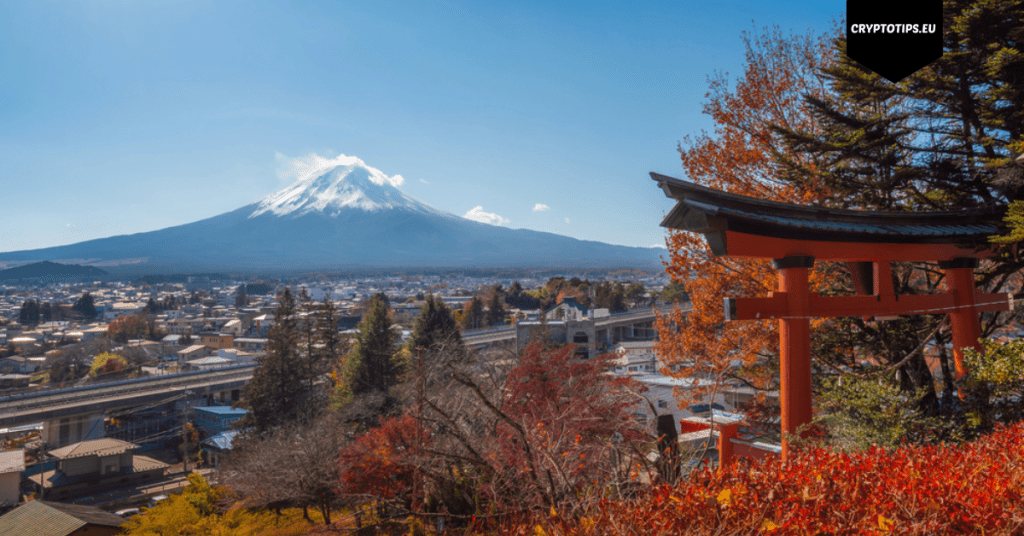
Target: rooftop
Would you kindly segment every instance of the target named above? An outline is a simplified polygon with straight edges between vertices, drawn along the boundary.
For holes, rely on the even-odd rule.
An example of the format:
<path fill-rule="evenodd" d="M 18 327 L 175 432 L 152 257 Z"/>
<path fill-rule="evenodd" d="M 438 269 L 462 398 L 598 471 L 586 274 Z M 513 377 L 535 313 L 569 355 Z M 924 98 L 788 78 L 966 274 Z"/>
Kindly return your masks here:
<path fill-rule="evenodd" d="M 18 449 L 0 452 L 0 474 L 20 472 L 25 470 L 25 455 L 23 449 Z"/>
<path fill-rule="evenodd" d="M 90 456 L 105 456 L 117 454 L 138 448 L 135 444 L 120 440 L 109 438 L 103 438 L 101 439 L 89 440 L 73 444 L 57 449 L 50 451 L 50 454 L 57 458 L 66 459 Z"/>
<path fill-rule="evenodd" d="M 0 517 L 0 534 L 7 536 L 66 536 L 87 525 L 96 525 L 110 527 L 118 527 L 125 523 L 125 519 L 92 506 L 61 503 L 38 500 L 33 500 Z"/>

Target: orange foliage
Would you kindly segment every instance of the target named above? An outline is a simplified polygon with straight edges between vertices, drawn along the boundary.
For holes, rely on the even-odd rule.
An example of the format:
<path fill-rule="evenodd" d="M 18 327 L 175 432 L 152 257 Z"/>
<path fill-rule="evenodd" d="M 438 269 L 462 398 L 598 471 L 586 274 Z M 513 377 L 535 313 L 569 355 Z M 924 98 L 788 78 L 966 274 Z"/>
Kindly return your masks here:
<path fill-rule="evenodd" d="M 126 342 L 131 339 L 141 338 L 149 335 L 149 325 L 144 316 L 140 315 L 122 315 L 109 324 L 107 333 L 110 338 L 118 342 Z"/>
<path fill-rule="evenodd" d="M 971 443 L 952 446 L 909 446 L 891 451 L 875 448 L 856 453 L 811 448 L 785 463 L 771 458 L 733 465 L 717 470 L 706 469 L 676 486 L 661 486 L 633 500 L 604 501 L 580 519 L 570 520 L 555 517 L 539 520 L 548 534 L 575 535 L 678 535 L 775 533 L 780 534 L 970 534 L 1015 535 L 1024 530 L 1024 424 L 1016 424 Z"/>
<path fill-rule="evenodd" d="M 414 417 L 406 415 L 386 419 L 379 428 L 372 429 L 342 450 L 339 457 L 341 492 L 345 494 L 370 496 L 388 500 L 408 498 L 414 487 L 416 468 L 413 456 L 416 450 L 425 446 L 424 441 L 418 441 L 416 437 L 422 437 Z"/>
<path fill-rule="evenodd" d="M 571 286 L 566 286 L 558 292 L 555 303 L 558 304 L 562 302 L 566 297 L 571 297 L 578 303 L 585 303 L 585 297 L 580 288 Z"/>
<path fill-rule="evenodd" d="M 816 185 L 796 186 L 782 179 L 782 171 L 772 159 L 773 151 L 781 148 L 780 137 L 770 129 L 772 124 L 813 130 L 812 118 L 802 100 L 805 93 L 820 94 L 826 90 L 815 69 L 834 58 L 829 36 L 784 36 L 777 28 L 756 37 L 744 36 L 747 47 L 747 68 L 732 90 L 729 82 L 722 74 L 712 79 L 704 112 L 715 120 L 715 133 L 685 138 L 679 148 L 685 179 L 708 187 L 766 199 L 795 203 L 807 203 L 820 198 Z M 684 283 L 693 307 L 687 315 L 678 309 L 658 319 L 660 338 L 656 348 L 669 366 L 692 363 L 692 367 L 681 370 L 678 374 L 722 378 L 736 360 L 751 365 L 778 352 L 777 322 L 770 321 L 724 322 L 723 297 L 763 296 L 776 289 L 777 276 L 769 261 L 715 258 L 700 234 L 670 231 L 667 240 L 670 256 L 665 268 L 674 281 Z M 764 387 L 773 374 L 748 372 L 748 382 Z M 684 405 L 707 395 L 706 390 L 691 390 Z M 812 288 L 822 279 L 812 274 Z M 674 325 L 684 329 L 670 329 Z"/>

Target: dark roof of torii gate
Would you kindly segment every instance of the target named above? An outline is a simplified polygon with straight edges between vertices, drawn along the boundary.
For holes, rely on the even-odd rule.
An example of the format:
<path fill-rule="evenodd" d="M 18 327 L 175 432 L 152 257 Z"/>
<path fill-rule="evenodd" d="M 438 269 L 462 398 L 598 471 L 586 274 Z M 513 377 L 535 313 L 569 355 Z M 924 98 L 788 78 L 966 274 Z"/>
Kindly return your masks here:
<path fill-rule="evenodd" d="M 725 231 L 730 231 L 761 236 L 791 239 L 836 242 L 930 244 L 954 244 L 973 245 L 987 242 L 987 237 L 998 233 L 1005 206 L 949 211 L 919 213 L 907 212 L 881 212 L 835 209 L 775 202 L 716 190 L 652 172 L 651 176 L 670 198 L 678 201 L 661 223 L 662 227 L 703 233 L 714 251 L 717 242 L 723 243 Z"/>

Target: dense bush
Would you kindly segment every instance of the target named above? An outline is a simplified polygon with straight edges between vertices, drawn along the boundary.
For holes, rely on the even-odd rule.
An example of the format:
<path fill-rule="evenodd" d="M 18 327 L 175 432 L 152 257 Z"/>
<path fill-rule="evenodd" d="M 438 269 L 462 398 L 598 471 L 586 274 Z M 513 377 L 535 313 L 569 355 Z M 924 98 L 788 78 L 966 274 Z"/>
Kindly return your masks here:
<path fill-rule="evenodd" d="M 705 470 L 674 487 L 660 486 L 634 500 L 602 501 L 585 516 L 569 520 L 555 515 L 526 525 L 535 533 L 574 535 L 677 535 L 778 533 L 783 534 L 859 534 L 874 533 L 915 534 L 1021 534 L 1024 529 L 1024 425 L 1005 426 L 973 442 L 956 445 L 908 446 L 890 450 L 874 447 L 856 454 L 815 447 L 799 453 L 789 463 L 772 460 L 739 463 L 717 471 Z"/>

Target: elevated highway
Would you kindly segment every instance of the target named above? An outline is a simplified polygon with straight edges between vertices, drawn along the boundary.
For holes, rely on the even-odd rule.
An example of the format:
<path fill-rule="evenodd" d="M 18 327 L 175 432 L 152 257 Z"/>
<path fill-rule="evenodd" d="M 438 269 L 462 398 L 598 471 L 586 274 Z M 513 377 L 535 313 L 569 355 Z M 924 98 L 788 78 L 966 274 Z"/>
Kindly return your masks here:
<path fill-rule="evenodd" d="M 7 428 L 29 424 L 51 421 L 75 415 L 94 414 L 131 408 L 160 402 L 169 398 L 182 395 L 189 391 L 197 395 L 229 392 L 239 390 L 251 379 L 255 363 L 251 363 L 207 371 L 191 372 L 80 387 L 46 391 L 0 398 L 0 428 Z"/>
<path fill-rule="evenodd" d="M 653 338 L 653 323 L 655 319 L 655 312 L 664 314 L 672 310 L 674 306 L 661 306 L 656 308 L 646 308 L 618 313 L 594 319 L 595 329 L 598 333 L 605 333 L 599 339 L 611 342 L 616 339 L 626 338 L 621 329 L 640 326 L 645 330 L 652 330 L 644 335 Z M 491 330 L 472 332 L 463 335 L 463 340 L 467 347 L 480 347 L 503 342 L 513 342 L 516 338 L 516 328 L 512 326 Z M 690 307 L 687 305 L 682 307 L 684 311 L 689 311 Z M 616 330 L 620 330 L 619 335 L 615 336 Z"/>

